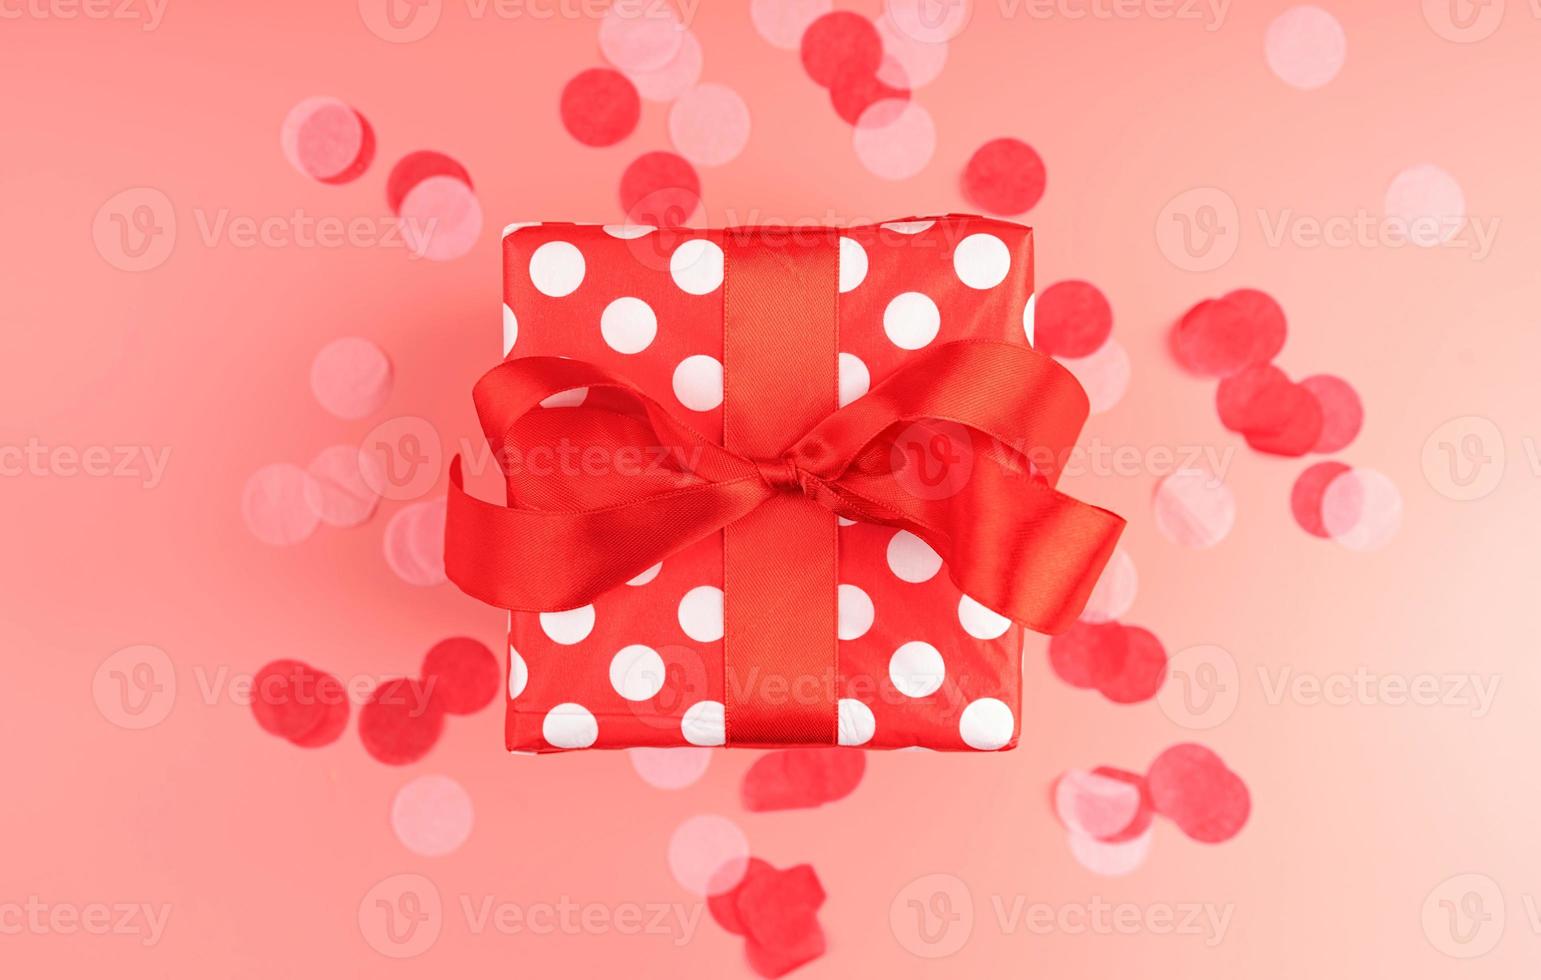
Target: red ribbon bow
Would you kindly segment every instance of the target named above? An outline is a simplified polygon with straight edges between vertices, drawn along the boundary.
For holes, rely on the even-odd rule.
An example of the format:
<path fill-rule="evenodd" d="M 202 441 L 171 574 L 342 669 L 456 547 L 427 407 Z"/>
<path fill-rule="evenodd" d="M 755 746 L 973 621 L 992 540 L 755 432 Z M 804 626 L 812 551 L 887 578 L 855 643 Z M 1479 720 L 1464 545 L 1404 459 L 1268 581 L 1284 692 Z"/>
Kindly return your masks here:
<path fill-rule="evenodd" d="M 942 556 L 953 582 L 981 604 L 1038 631 L 1056 633 L 1074 622 L 1122 530 L 1121 517 L 1058 492 L 1054 485 L 1088 411 L 1086 397 L 1072 376 L 1052 359 L 1022 345 L 958 340 L 916 355 L 905 367 L 807 432 L 780 458 L 758 461 L 732 452 L 694 432 L 646 394 L 593 364 L 551 356 L 505 361 L 480 379 L 473 394 L 483 429 L 507 476 L 510 507 L 494 506 L 465 493 L 459 458 L 452 463 L 446 551 L 447 574 L 467 593 L 503 609 L 552 612 L 582 606 L 694 542 L 713 534 L 781 494 L 802 494 L 843 518 L 905 528 Z M 953 470 L 940 483 L 922 471 L 938 445 L 952 452 L 947 465 L 968 468 L 963 479 Z M 541 408 L 541 400 L 579 386 L 592 392 L 582 407 Z"/>

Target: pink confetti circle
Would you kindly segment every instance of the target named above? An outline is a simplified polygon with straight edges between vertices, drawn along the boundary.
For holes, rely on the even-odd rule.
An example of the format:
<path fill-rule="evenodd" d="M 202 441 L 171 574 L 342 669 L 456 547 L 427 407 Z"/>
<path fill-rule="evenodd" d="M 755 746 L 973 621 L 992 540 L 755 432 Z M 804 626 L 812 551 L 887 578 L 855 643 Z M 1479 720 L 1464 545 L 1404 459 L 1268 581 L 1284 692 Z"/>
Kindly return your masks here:
<path fill-rule="evenodd" d="M 673 100 L 698 83 L 703 69 L 703 54 L 701 44 L 693 32 L 686 31 L 683 36 L 680 49 L 670 61 L 660 68 L 647 71 L 635 71 L 627 73 L 641 98 L 650 101 L 665 102 Z"/>
<path fill-rule="evenodd" d="M 1289 86 L 1305 90 L 1316 89 L 1330 82 L 1342 69 L 1346 54 L 1346 38 L 1342 26 L 1332 14 L 1316 6 L 1297 6 L 1287 10 L 1272 21 L 1266 32 L 1264 42 L 1265 58 L 1271 71 Z"/>
<path fill-rule="evenodd" d="M 473 183 L 465 167 L 455 159 L 437 151 L 424 150 L 410 153 L 397 162 L 388 175 L 386 193 L 388 206 L 393 214 L 400 214 L 402 202 L 410 190 L 429 177 L 440 176 L 451 176 L 464 182 L 469 187 Z"/>
<path fill-rule="evenodd" d="M 1073 832 L 1068 835 L 1069 849 L 1074 859 L 1086 870 L 1101 876 L 1114 877 L 1127 875 L 1143 866 L 1149 855 L 1155 829 L 1153 825 L 1139 835 L 1127 841 L 1109 842 Z"/>
<path fill-rule="evenodd" d="M 946 62 L 949 48 L 946 42 L 931 42 L 917 39 L 898 29 L 891 15 L 886 12 L 874 22 L 886 56 L 877 73 L 879 80 L 895 88 L 914 89 L 929 84 L 939 76 Z"/>
<path fill-rule="evenodd" d="M 483 226 L 483 213 L 475 192 L 468 184 L 452 176 L 442 175 L 425 178 L 409 191 L 402 200 L 400 213 L 405 241 L 414 254 L 436 261 L 447 261 L 462 257 L 471 251 L 478 239 Z"/>
<path fill-rule="evenodd" d="M 376 511 L 381 495 L 373 488 L 381 483 L 377 475 L 366 479 L 363 467 L 375 465 L 376 457 L 362 453 L 358 447 L 350 445 L 336 445 L 323 450 L 313 459 L 307 468 L 319 491 L 318 515 L 324 523 L 339 527 L 354 527 L 365 523 Z"/>
<path fill-rule="evenodd" d="M 719 815 L 703 814 L 688 819 L 679 825 L 671 837 L 668 849 L 668 862 L 675 880 L 690 893 L 702 896 L 716 895 L 732 890 L 744 876 L 750 857 L 749 844 L 742 830 L 732 821 Z"/>
<path fill-rule="evenodd" d="M 1340 462 L 1329 461 L 1315 464 L 1303 471 L 1294 484 L 1291 493 L 1291 511 L 1297 523 L 1308 533 L 1317 537 L 1326 538 L 1330 536 L 1323 519 L 1323 497 L 1328 486 L 1339 476 L 1350 471 L 1350 467 Z M 1358 521 L 1357 509 L 1360 501 L 1353 501 L 1356 511 L 1352 516 L 1341 514 L 1335 519 L 1347 526 L 1351 526 Z M 1349 501 L 1340 499 L 1336 504 L 1342 508 Z"/>
<path fill-rule="evenodd" d="M 287 114 L 280 133 L 281 147 L 287 159 L 300 173 L 325 183 L 338 184 L 353 180 L 366 170 L 374 155 L 375 140 L 372 128 L 358 112 L 342 101 L 331 97 L 313 97 L 301 101 Z"/>
<path fill-rule="evenodd" d="M 858 159 L 869 172 L 882 179 L 898 181 L 915 176 L 925 168 L 935 152 L 937 135 L 933 118 L 924 108 L 909 100 L 885 99 L 874 103 L 863 112 L 854 130 L 853 143 Z"/>
<path fill-rule="evenodd" d="M 1234 494 L 1219 476 L 1198 468 L 1182 468 L 1168 475 L 1157 484 L 1153 500 L 1153 515 L 1158 530 L 1171 541 L 1184 547 L 1199 549 L 1212 547 L 1223 541 L 1233 528 L 1236 515 Z"/>
<path fill-rule="evenodd" d="M 1125 780 L 1116 779 L 1089 771 L 1072 769 L 1063 773 L 1055 784 L 1054 801 L 1056 813 L 1062 823 L 1074 833 L 1101 839 L 1112 837 L 1125 830 L 1137 818 L 1141 803 L 1140 787 Z"/>
<path fill-rule="evenodd" d="M 405 506 L 391 517 L 385 528 L 384 551 L 387 564 L 398 577 L 409 584 L 420 586 L 435 586 L 447 581 L 444 564 L 445 498 L 417 502 Z"/>
<path fill-rule="evenodd" d="M 455 780 L 445 775 L 432 774 L 419 777 L 402 786 L 393 800 L 390 817 L 394 832 L 403 845 L 412 853 L 426 857 L 444 856 L 457 850 L 469 837 L 474 820 L 474 808 L 469 793 Z"/>
<path fill-rule="evenodd" d="M 692 785 L 702 777 L 708 767 L 712 753 L 711 749 L 695 747 L 661 748 L 636 747 L 628 750 L 629 759 L 640 778 L 649 785 L 659 789 L 674 790 Z"/>
<path fill-rule="evenodd" d="M 1403 503 L 1399 490 L 1390 478 L 1375 470 L 1355 468 L 1334 478 L 1322 494 L 1322 524 L 1332 539 L 1350 550 L 1361 551 L 1379 550 L 1389 544 L 1401 527 Z"/>
<path fill-rule="evenodd" d="M 679 154 L 693 163 L 703 166 L 717 166 L 729 162 L 741 154 L 749 140 L 751 125 L 748 107 L 740 95 L 732 89 L 718 83 L 705 83 L 686 91 L 674 103 L 669 113 L 668 124 L 671 139 Z"/>
<path fill-rule="evenodd" d="M 671 5 L 653 0 L 616 0 L 600 21 L 599 42 L 602 53 L 614 66 L 624 71 L 651 71 L 661 69 L 675 57 L 683 43 L 684 29 Z"/>
<path fill-rule="evenodd" d="M 886 0 L 886 13 L 900 32 L 918 41 L 929 43 L 945 43 L 957 37 L 967 26 L 973 15 L 973 0 Z"/>
<path fill-rule="evenodd" d="M 312 363 L 310 380 L 313 393 L 323 408 L 341 419 L 358 419 L 378 411 L 389 397 L 393 379 L 392 366 L 384 351 L 371 341 L 356 337 L 345 337 L 332 341 L 319 351 Z"/>
<path fill-rule="evenodd" d="M 292 464 L 278 463 L 265 466 L 255 472 L 246 482 L 241 503 L 242 514 L 247 527 L 257 539 L 267 544 L 280 546 L 297 544 L 310 536 L 319 524 L 319 515 L 322 506 L 321 491 L 316 482 L 306 471 Z"/>
<path fill-rule="evenodd" d="M 1113 409 L 1126 394 L 1132 375 L 1132 362 L 1125 348 L 1115 340 L 1109 340 L 1088 357 L 1074 358 L 1055 358 L 1073 374 L 1086 392 L 1089 400 L 1091 413 L 1098 414 Z"/>
<path fill-rule="evenodd" d="M 1080 618 L 1087 623 L 1104 623 L 1121 618 L 1132 607 L 1138 589 L 1138 577 L 1135 565 L 1129 554 L 1121 548 L 1115 550 L 1091 594 Z"/>
<path fill-rule="evenodd" d="M 804 34 L 812 23 L 831 11 L 833 4 L 832 0 L 751 0 L 750 16 L 755 29 L 764 40 L 776 47 L 787 50 L 799 49 Z"/>
<path fill-rule="evenodd" d="M 1436 165 L 1424 164 L 1406 168 L 1392 180 L 1385 194 L 1384 207 L 1386 216 L 1399 224 L 1410 241 L 1421 247 L 1434 247 L 1446 243 L 1458 233 L 1466 222 L 1466 204 L 1463 190 L 1454 177 Z"/>

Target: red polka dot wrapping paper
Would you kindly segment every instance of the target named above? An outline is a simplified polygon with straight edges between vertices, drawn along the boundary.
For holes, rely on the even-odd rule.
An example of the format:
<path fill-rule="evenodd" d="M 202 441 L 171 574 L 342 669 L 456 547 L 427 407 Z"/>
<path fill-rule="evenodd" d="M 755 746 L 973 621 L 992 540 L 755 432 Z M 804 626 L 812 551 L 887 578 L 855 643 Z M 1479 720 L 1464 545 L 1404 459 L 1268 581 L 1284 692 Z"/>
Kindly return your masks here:
<path fill-rule="evenodd" d="M 720 532 L 677 552 L 649 571 L 576 611 L 510 614 L 506 741 L 512 752 L 723 744 L 725 698 L 722 634 L 723 544 Z M 564 356 L 591 362 L 626 379 L 710 440 L 722 440 L 723 272 L 721 245 L 733 231 L 658 231 L 649 227 L 546 223 L 510 226 L 503 240 L 505 357 Z M 907 531 L 842 520 L 838 532 L 838 640 L 836 674 L 839 743 L 880 749 L 995 750 L 1014 747 L 1018 738 L 1023 629 L 960 592 L 935 552 Z M 931 345 L 972 338 L 1028 345 L 1032 327 L 1033 239 L 1029 228 L 981 217 L 949 215 L 843 229 L 840 233 L 838 315 L 840 403 L 852 401 Z M 548 398 L 548 405 L 578 404 L 589 395 L 581 389 Z"/>

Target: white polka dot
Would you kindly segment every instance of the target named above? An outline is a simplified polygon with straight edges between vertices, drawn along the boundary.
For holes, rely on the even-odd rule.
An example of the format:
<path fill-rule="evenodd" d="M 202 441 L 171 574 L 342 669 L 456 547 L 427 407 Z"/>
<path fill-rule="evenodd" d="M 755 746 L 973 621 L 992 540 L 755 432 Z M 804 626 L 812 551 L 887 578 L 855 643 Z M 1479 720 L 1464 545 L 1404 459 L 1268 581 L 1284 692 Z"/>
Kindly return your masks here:
<path fill-rule="evenodd" d="M 536 227 L 540 225 L 540 222 L 514 222 L 505 226 L 502 231 L 502 237 L 506 238 L 517 230 L 528 227 Z"/>
<path fill-rule="evenodd" d="M 509 651 L 509 661 L 508 694 L 510 699 L 517 699 L 523 692 L 527 686 L 529 677 L 528 666 L 520 654 L 510 644 Z"/>
<path fill-rule="evenodd" d="M 875 718 L 871 709 L 864 703 L 856 699 L 842 698 L 837 703 L 837 727 L 839 744 L 845 746 L 855 746 L 865 744 L 875 735 Z"/>
<path fill-rule="evenodd" d="M 621 354 L 636 354 L 646 349 L 653 341 L 657 332 L 657 321 L 655 313 L 647 303 L 636 297 L 624 296 L 614 300 L 606 306 L 601 315 L 601 333 L 607 345 Z"/>
<path fill-rule="evenodd" d="M 977 639 L 988 640 L 1002 636 L 1011 626 L 1011 620 L 985 607 L 966 594 L 961 600 L 958 609 L 959 621 L 966 633 Z"/>
<path fill-rule="evenodd" d="M 897 346 L 906 350 L 916 350 L 924 347 L 936 337 L 940 326 L 940 312 L 935 302 L 923 293 L 910 291 L 899 294 L 887 306 L 884 312 L 884 330 L 889 339 Z"/>
<path fill-rule="evenodd" d="M 722 746 L 725 742 L 725 707 L 720 701 L 706 700 L 696 703 L 686 710 L 681 723 L 682 734 L 686 741 L 693 745 L 702 746 Z"/>
<path fill-rule="evenodd" d="M 1012 738 L 1015 722 L 1011 709 L 1003 702 L 994 698 L 982 698 L 971 702 L 964 710 L 959 718 L 959 730 L 963 741 L 972 748 L 980 750 L 996 750 L 1008 744 Z"/>
<path fill-rule="evenodd" d="M 654 580 L 662 570 L 662 562 L 659 562 L 646 570 L 627 582 L 626 584 L 630 586 L 642 586 L 647 584 Z"/>
<path fill-rule="evenodd" d="M 953 266 L 960 280 L 969 287 L 980 290 L 992 288 L 1004 280 L 1010 268 L 1011 258 L 1009 249 L 1001 239 L 989 233 L 978 233 L 967 236 L 959 243 L 953 255 Z"/>
<path fill-rule="evenodd" d="M 506 303 L 503 306 L 503 352 L 505 356 L 511 351 L 516 342 L 518 334 L 518 323 L 516 315 Z"/>
<path fill-rule="evenodd" d="M 544 612 L 539 614 L 539 621 L 542 629 L 550 639 L 559 644 L 570 645 L 579 643 L 589 635 L 595 625 L 595 610 L 591 604 L 576 609 L 559 612 Z"/>
<path fill-rule="evenodd" d="M 837 524 L 841 527 L 847 527 L 852 526 L 858 523 L 857 521 L 846 518 L 847 517 L 837 515 Z"/>
<path fill-rule="evenodd" d="M 839 406 L 844 407 L 867 393 L 870 386 L 870 373 L 864 362 L 854 354 L 841 352 L 838 357 L 838 376 Z"/>
<path fill-rule="evenodd" d="M 866 251 L 859 243 L 850 238 L 842 236 L 839 240 L 838 271 L 839 292 L 846 293 L 854 289 L 862 283 L 867 275 L 869 263 Z"/>
<path fill-rule="evenodd" d="M 541 400 L 540 405 L 547 408 L 577 407 L 585 401 L 589 389 L 586 386 L 556 393 Z"/>
<path fill-rule="evenodd" d="M 584 257 L 577 247 L 567 242 L 553 241 L 539 246 L 530 258 L 529 271 L 532 282 L 541 293 L 553 297 L 564 297 L 577 289 L 584 279 L 586 268 Z"/>
<path fill-rule="evenodd" d="M 709 239 L 691 239 L 680 244 L 670 256 L 670 273 L 676 285 L 684 291 L 693 295 L 706 295 L 717 289 L 723 281 L 724 256 L 721 247 Z"/>
<path fill-rule="evenodd" d="M 934 226 L 937 222 L 933 219 L 924 219 L 922 220 L 884 222 L 881 227 L 901 234 L 912 235 L 920 234 Z"/>
<path fill-rule="evenodd" d="M 717 587 L 705 585 L 691 589 L 681 600 L 678 609 L 678 617 L 681 628 L 690 638 L 699 642 L 713 642 L 721 639 L 724 633 L 723 614 L 723 591 Z"/>
<path fill-rule="evenodd" d="M 594 715 L 580 704 L 568 702 L 557 705 L 550 709 L 543 720 L 542 729 L 543 736 L 548 743 L 557 748 L 573 749 L 586 748 L 594 744 L 598 735 L 598 724 Z"/>
<path fill-rule="evenodd" d="M 1030 296 L 1024 309 L 1022 319 L 1023 327 L 1028 345 L 1033 347 L 1035 340 L 1035 317 L 1036 295 Z"/>
<path fill-rule="evenodd" d="M 682 360 L 673 373 L 672 384 L 675 395 L 681 404 L 692 411 L 705 412 L 717 408 L 723 402 L 723 366 L 718 360 L 708 355 L 693 355 Z"/>
<path fill-rule="evenodd" d="M 613 656 L 609 671 L 611 685 L 620 696 L 630 701 L 645 701 L 655 696 L 663 687 L 666 677 L 666 667 L 661 657 L 653 648 L 640 644 L 633 644 L 623 648 Z"/>
<path fill-rule="evenodd" d="M 911 641 L 900 646 L 891 657 L 889 665 L 889 677 L 895 688 L 906 696 L 914 698 L 926 697 L 934 693 L 941 687 L 945 674 L 945 664 L 939 651 L 931 644 L 921 641 Z"/>
<path fill-rule="evenodd" d="M 603 231 L 611 237 L 623 240 L 630 240 L 642 237 L 657 230 L 655 226 L 649 225 L 608 224 L 603 226 Z"/>
<path fill-rule="evenodd" d="M 865 591 L 855 585 L 847 584 L 839 584 L 837 592 L 837 635 L 840 640 L 854 640 L 865 634 L 873 625 L 875 613 L 872 601 Z"/>
<path fill-rule="evenodd" d="M 911 583 L 919 583 L 927 581 L 934 577 L 942 566 L 942 558 L 926 542 L 909 531 L 901 530 L 890 539 L 886 553 L 888 566 L 899 579 Z"/>

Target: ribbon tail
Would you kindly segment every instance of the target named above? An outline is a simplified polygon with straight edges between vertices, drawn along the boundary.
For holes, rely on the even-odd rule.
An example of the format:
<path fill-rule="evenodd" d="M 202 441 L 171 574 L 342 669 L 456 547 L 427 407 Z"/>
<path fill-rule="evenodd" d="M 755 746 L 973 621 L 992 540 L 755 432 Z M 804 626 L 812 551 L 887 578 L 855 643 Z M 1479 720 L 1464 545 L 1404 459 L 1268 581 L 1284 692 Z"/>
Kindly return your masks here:
<path fill-rule="evenodd" d="M 759 506 L 771 492 L 761 482 L 750 478 L 687 487 L 606 508 L 586 511 L 543 511 L 498 506 L 478 499 L 465 491 L 461 458 L 451 463 L 445 542 L 445 566 L 448 577 L 467 594 L 499 608 L 523 611 L 560 611 L 589 604 L 603 593 L 630 580 L 677 551 L 713 533 Z"/>

